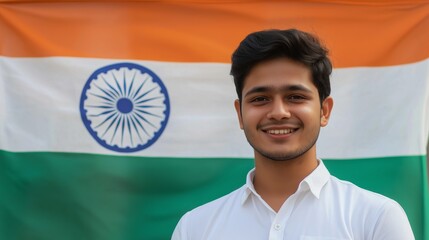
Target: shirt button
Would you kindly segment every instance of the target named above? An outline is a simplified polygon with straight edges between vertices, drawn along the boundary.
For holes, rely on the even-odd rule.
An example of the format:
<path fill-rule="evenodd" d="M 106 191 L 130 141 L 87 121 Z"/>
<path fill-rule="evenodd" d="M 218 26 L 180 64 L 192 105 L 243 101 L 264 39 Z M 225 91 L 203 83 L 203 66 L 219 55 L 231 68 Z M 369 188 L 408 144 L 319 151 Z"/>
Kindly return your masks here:
<path fill-rule="evenodd" d="M 280 224 L 276 224 L 275 226 L 274 224 L 274 229 L 278 231 L 279 229 L 280 231 L 281 225 Z"/>

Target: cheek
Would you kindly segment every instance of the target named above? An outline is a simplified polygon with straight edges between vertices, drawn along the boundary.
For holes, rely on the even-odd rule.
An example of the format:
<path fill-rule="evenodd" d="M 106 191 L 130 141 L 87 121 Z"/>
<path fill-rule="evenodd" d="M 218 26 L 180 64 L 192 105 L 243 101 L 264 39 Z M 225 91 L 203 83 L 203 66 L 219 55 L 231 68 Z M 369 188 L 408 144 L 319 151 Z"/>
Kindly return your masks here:
<path fill-rule="evenodd" d="M 247 113 L 243 113 L 242 116 L 242 125 L 248 126 L 247 125 L 251 124 L 251 121 L 252 123 L 254 117 L 253 117 L 251 113 L 245 112 Z"/>
<path fill-rule="evenodd" d="M 321 118 L 321 112 L 319 106 L 307 105 L 306 106 L 302 106 L 294 111 L 298 117 L 302 119 L 303 122 L 320 122 Z"/>
<path fill-rule="evenodd" d="M 254 109 L 246 109 L 242 114 L 242 124 L 246 126 L 258 124 L 256 123 L 260 120 L 262 115 L 261 111 L 257 111 Z"/>

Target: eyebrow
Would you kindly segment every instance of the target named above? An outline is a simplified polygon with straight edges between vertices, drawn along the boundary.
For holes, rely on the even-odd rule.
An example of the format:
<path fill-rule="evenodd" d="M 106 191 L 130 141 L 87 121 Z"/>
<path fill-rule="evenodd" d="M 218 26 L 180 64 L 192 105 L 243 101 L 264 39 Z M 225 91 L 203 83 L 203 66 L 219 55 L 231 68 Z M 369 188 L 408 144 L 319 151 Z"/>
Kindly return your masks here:
<path fill-rule="evenodd" d="M 248 95 L 256 93 L 271 92 L 276 91 L 277 89 L 277 87 L 271 86 L 256 86 L 248 91 L 244 96 L 246 97 Z M 288 91 L 300 91 L 309 93 L 313 92 L 311 90 L 302 85 L 298 84 L 299 85 L 290 85 L 282 86 L 279 90 L 283 92 Z"/>

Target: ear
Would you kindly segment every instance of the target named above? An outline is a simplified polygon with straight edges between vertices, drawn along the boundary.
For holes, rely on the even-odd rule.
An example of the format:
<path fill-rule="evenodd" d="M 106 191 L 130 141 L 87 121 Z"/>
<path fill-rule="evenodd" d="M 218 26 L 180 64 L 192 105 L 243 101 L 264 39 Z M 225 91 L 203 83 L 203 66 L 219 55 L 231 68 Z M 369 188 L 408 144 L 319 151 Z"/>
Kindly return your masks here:
<path fill-rule="evenodd" d="M 237 98 L 234 102 L 234 107 L 235 107 L 239 122 L 239 125 L 242 130 L 243 128 L 242 114 L 241 111 L 241 104 L 239 100 Z"/>
<path fill-rule="evenodd" d="M 323 101 L 321 111 L 321 126 L 323 127 L 327 126 L 331 112 L 332 112 L 333 104 L 334 104 L 333 99 L 333 98 L 329 96 Z"/>

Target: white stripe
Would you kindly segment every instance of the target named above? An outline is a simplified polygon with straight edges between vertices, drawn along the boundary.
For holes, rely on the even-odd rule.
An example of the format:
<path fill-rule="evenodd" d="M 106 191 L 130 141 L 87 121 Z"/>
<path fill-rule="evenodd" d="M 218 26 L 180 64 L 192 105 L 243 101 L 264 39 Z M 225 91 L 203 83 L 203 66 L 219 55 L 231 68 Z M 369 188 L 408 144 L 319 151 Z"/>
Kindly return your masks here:
<path fill-rule="evenodd" d="M 79 111 L 79 103 L 82 90 L 89 76 L 98 68 L 118 62 L 133 62 L 149 68 L 159 76 L 167 88 L 170 96 L 171 112 L 168 124 L 163 134 L 152 146 L 139 152 L 125 155 L 171 157 L 253 157 L 253 152 L 239 128 L 232 102 L 236 97 L 233 83 L 229 74 L 230 64 L 204 63 L 172 63 L 148 61 L 71 58 L 16 58 L 0 57 L 0 148 L 9 151 L 43 151 L 97 153 L 102 154 L 118 154 L 99 145 L 88 132 L 82 122 Z M 423 62 L 391 67 L 335 69 L 332 78 L 332 95 L 335 100 L 334 110 L 329 126 L 322 130 L 318 145 L 318 155 L 323 158 L 351 158 L 417 155 L 425 154 L 428 134 L 428 98 L 429 88 L 428 79 L 429 59 Z"/>
<path fill-rule="evenodd" d="M 374 67 L 338 69 L 332 75 L 332 95 L 335 100 L 333 112 L 328 126 L 321 131 L 321 135 L 317 145 L 319 155 L 326 158 L 351 158 L 420 155 L 425 155 L 429 130 L 429 118 L 428 114 L 429 100 L 429 59 L 418 63 L 387 67 Z"/>

